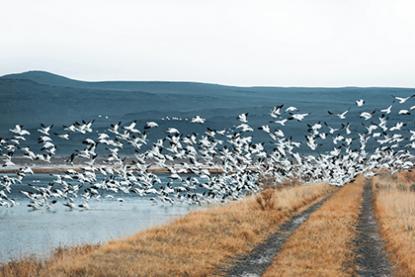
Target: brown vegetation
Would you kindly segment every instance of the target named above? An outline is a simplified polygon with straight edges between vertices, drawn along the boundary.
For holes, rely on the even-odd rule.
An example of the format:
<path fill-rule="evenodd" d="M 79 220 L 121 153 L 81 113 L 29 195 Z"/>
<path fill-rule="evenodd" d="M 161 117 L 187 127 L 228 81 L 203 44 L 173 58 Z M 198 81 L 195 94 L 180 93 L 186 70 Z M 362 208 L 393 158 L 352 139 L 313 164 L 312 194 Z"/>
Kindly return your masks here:
<path fill-rule="evenodd" d="M 356 231 L 356 225 L 359 217 L 364 181 L 364 177 L 359 177 L 354 183 L 347 185 L 333 195 L 320 209 L 313 213 L 307 221 L 298 228 L 285 244 L 280 252 L 275 258 L 272 264 L 265 273 L 264 276 L 352 276 L 354 268 L 350 261 L 353 261 L 353 241 Z"/>
<path fill-rule="evenodd" d="M 24 261 L 17 264 L 24 267 L 34 267 L 36 274 L 29 274 L 27 276 L 163 276 L 206 276 L 215 273 L 217 269 L 223 267 L 236 256 L 246 253 L 278 229 L 278 226 L 292 215 L 325 196 L 335 189 L 327 185 L 320 184 L 289 187 L 278 190 L 268 189 L 256 196 L 249 197 L 243 200 L 225 205 L 191 213 L 169 224 L 141 232 L 127 239 L 110 242 L 86 254 L 64 256 L 59 259 L 53 258 L 49 261 L 27 266 Z M 9 264 L 3 268 L 3 276 L 24 276 L 15 265 Z M 14 268 L 6 272 L 5 268 Z"/>
<path fill-rule="evenodd" d="M 410 185 L 414 183 L 415 181 L 415 170 L 410 170 L 412 171 L 403 171 L 396 174 L 392 177 L 399 183 L 406 184 L 406 185 Z"/>
<path fill-rule="evenodd" d="M 261 209 L 261 210 L 265 211 L 266 210 L 270 210 L 274 209 L 275 205 L 275 199 L 274 194 L 276 190 L 275 189 L 267 188 L 261 192 L 255 197 L 256 201 Z"/>
<path fill-rule="evenodd" d="M 413 172 L 405 172 L 396 175 L 394 178 L 383 176 L 374 178 L 374 184 L 376 192 L 375 205 L 375 211 L 380 227 L 381 234 L 385 241 L 390 258 L 395 265 L 394 269 L 396 276 L 415 276 L 415 265 L 413 261 L 415 260 L 415 197 L 414 186 L 415 180 Z"/>
<path fill-rule="evenodd" d="M 0 276 L 4 277 L 13 276 L 18 276 L 22 277 L 31 276 L 39 276 L 40 272 L 45 272 L 52 265 L 56 263 L 67 261 L 75 257 L 80 257 L 88 254 L 99 247 L 98 245 L 83 245 L 81 246 L 76 246 L 69 248 L 57 248 L 51 256 L 47 261 L 43 261 L 33 257 L 26 258 L 18 261 L 12 261 L 0 267 Z"/>

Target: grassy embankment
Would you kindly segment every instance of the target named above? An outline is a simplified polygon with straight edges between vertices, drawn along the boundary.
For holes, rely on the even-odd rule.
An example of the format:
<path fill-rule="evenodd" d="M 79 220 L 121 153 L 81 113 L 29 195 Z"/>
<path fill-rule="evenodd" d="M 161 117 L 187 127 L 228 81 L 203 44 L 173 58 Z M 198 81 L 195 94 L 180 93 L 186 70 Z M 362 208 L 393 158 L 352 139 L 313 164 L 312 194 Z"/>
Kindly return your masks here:
<path fill-rule="evenodd" d="M 345 186 L 334 194 L 321 208 L 312 214 L 308 220 L 297 229 L 285 244 L 264 275 L 265 276 L 352 276 L 354 273 L 353 263 L 354 255 L 353 251 L 354 247 L 353 241 L 356 234 L 356 226 L 359 217 L 362 200 L 363 187 L 365 181 L 363 177 L 359 177 L 355 182 Z"/>
<path fill-rule="evenodd" d="M 374 178 L 374 187 L 376 192 L 375 205 L 376 216 L 378 220 L 382 237 L 384 238 L 389 256 L 394 265 L 394 272 L 396 276 L 415 276 L 415 184 L 415 173 L 405 172 L 392 176 L 380 176 Z"/>
<path fill-rule="evenodd" d="M 312 203 L 319 200 L 335 189 L 324 184 L 287 187 L 280 189 L 267 189 L 258 195 L 249 197 L 240 201 L 191 213 L 168 224 L 141 232 L 129 238 L 121 240 L 115 240 L 98 247 L 81 247 L 76 250 L 62 251 L 47 261 L 41 262 L 31 259 L 10 263 L 0 268 L 0 276 L 175 276 L 206 276 L 217 272 L 218 268 L 224 267 L 228 263 L 236 256 L 247 253 L 272 233 L 277 230 L 279 225 L 294 214 L 304 209 Z"/>

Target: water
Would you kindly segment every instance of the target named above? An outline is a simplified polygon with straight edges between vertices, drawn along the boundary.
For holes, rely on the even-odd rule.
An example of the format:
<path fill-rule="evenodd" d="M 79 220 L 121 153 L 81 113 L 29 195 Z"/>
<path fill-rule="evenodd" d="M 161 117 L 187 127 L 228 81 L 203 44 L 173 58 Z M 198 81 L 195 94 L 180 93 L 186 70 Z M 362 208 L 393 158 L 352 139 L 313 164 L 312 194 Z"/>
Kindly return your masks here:
<path fill-rule="evenodd" d="M 149 200 L 135 196 L 123 195 L 124 202 L 118 202 L 116 198 L 90 202 L 91 209 L 70 211 L 60 204 L 49 211 L 45 210 L 32 211 L 26 206 L 28 202 L 16 190 L 13 194 L 14 199 L 18 200 L 19 205 L 12 208 L 0 208 L 0 262 L 5 262 L 12 259 L 16 259 L 30 255 L 35 255 L 39 257 L 46 257 L 55 248 L 61 246 L 70 246 L 88 243 L 102 243 L 109 240 L 130 236 L 141 230 L 160 224 L 165 223 L 185 214 L 195 207 L 183 206 L 167 206 L 155 205 Z M 51 178 L 47 175 L 36 175 L 27 179 L 20 188 L 27 187 L 27 183 L 37 179 L 44 183 Z"/>

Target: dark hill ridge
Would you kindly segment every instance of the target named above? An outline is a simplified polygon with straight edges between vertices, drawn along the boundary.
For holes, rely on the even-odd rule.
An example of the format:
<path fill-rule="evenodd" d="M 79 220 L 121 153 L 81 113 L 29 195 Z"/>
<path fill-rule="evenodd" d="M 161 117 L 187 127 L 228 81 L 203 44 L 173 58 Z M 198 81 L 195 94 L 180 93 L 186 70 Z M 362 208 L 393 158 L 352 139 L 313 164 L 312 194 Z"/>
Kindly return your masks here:
<path fill-rule="evenodd" d="M 236 87 L 195 82 L 184 82 L 162 81 L 87 81 L 83 81 L 71 79 L 63 76 L 43 71 L 27 71 L 27 72 L 12 74 L 8 74 L 0 77 L 0 79 L 18 79 L 31 80 L 40 84 L 66 87 L 87 88 L 101 89 L 122 90 L 155 90 L 158 92 L 171 92 L 179 90 L 182 92 L 191 91 L 197 91 L 201 92 L 214 90 L 215 91 L 225 89 L 239 89 Z"/>
<path fill-rule="evenodd" d="M 303 139 L 305 124 L 320 121 L 331 121 L 337 119 L 328 116 L 327 111 L 342 112 L 351 108 L 348 118 L 351 122 L 357 119 L 359 115 L 354 104 L 355 99 L 364 98 L 366 102 L 365 109 L 385 108 L 392 103 L 392 95 L 409 96 L 413 94 L 414 89 L 388 88 L 298 88 L 272 87 L 241 87 L 185 82 L 86 82 L 74 80 L 47 72 L 32 71 L 20 74 L 11 74 L 0 77 L 0 137 L 8 134 L 8 129 L 17 124 L 21 124 L 33 131 L 42 123 L 55 124 L 54 131 L 62 132 L 62 125 L 84 120 L 95 120 L 94 126 L 101 131 L 112 123 L 120 121 L 126 123 L 135 119 L 140 127 L 148 120 L 157 121 L 161 126 L 153 132 L 160 135 L 169 127 L 178 127 L 183 133 L 194 132 L 203 132 L 207 126 L 213 128 L 231 127 L 237 125 L 236 115 L 249 111 L 249 121 L 255 128 L 270 122 L 269 112 L 274 105 L 296 106 L 303 112 L 311 113 L 303 123 L 292 122 L 284 129 L 287 135 Z M 200 115 L 208 120 L 205 125 L 196 125 L 183 121 L 162 121 L 163 116 L 190 118 L 195 115 Z M 391 123 L 398 117 L 391 115 Z M 402 104 L 403 108 L 409 108 Z"/>
<path fill-rule="evenodd" d="M 2 75 L 0 79 L 31 80 L 40 84 L 65 87 L 97 89 L 114 90 L 121 90 L 144 91 L 160 93 L 217 93 L 225 91 L 229 93 L 232 92 L 236 93 L 281 92 L 315 92 L 342 91 L 346 92 L 351 91 L 363 91 L 367 92 L 382 89 L 386 89 L 392 92 L 398 92 L 402 90 L 406 90 L 406 88 L 384 88 L 372 87 L 368 88 L 352 87 L 333 88 L 311 87 L 278 87 L 264 86 L 242 87 L 196 82 L 166 81 L 82 81 L 69 78 L 45 71 L 28 71 L 26 72 Z"/>
<path fill-rule="evenodd" d="M 26 71 L 28 72 L 9 74 L 5 75 L 0 77 L 0 78 L 7 79 L 30 80 L 36 82 L 40 84 L 44 84 L 60 86 L 72 86 L 76 85 L 79 81 L 75 80 L 62 76 L 48 72 L 44 71 Z"/>
<path fill-rule="evenodd" d="M 87 82 L 75 80 L 43 71 L 30 71 L 18 74 L 11 74 L 0 77 L 0 133 L 8 126 L 18 123 L 38 124 L 42 121 L 54 121 L 58 123 L 89 118 L 94 118 L 100 115 L 110 115 L 112 121 L 119 120 L 129 120 L 134 116 L 158 119 L 163 116 L 189 116 L 200 113 L 207 117 L 235 119 L 235 113 L 246 111 L 250 112 L 250 116 L 265 116 L 273 105 L 283 104 L 297 106 L 304 112 L 311 112 L 310 119 L 326 117 L 328 109 L 339 112 L 353 106 L 354 100 L 364 97 L 367 101 L 367 108 L 381 107 L 390 104 L 392 99 L 391 95 L 413 95 L 413 89 L 391 88 L 296 88 L 274 87 L 240 87 L 188 82 L 155 82 L 127 81 Z"/>

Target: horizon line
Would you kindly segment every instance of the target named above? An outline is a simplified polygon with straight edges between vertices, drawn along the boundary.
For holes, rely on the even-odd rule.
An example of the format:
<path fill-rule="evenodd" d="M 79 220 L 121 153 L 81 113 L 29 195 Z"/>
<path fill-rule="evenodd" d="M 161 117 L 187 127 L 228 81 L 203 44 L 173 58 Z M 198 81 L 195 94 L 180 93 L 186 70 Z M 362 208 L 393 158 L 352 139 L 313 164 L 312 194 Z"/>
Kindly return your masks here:
<path fill-rule="evenodd" d="M 21 75 L 27 73 L 33 72 L 44 73 L 52 75 L 74 81 L 90 83 L 117 82 L 138 82 L 161 83 L 189 83 L 221 86 L 228 87 L 251 88 L 299 88 L 322 89 L 335 89 L 360 88 L 364 89 L 377 88 L 404 89 L 415 89 L 415 87 L 397 86 L 358 86 L 354 85 L 336 86 L 309 86 L 287 85 L 239 85 L 220 83 L 212 82 L 181 80 L 154 80 L 156 79 L 146 80 L 113 79 L 109 80 L 90 80 L 73 78 L 66 75 L 45 70 L 25 70 L 27 71 L 15 72 L 7 73 L 0 76 L 1 79 L 14 79 L 12 78 L 7 78 L 8 75 Z"/>

